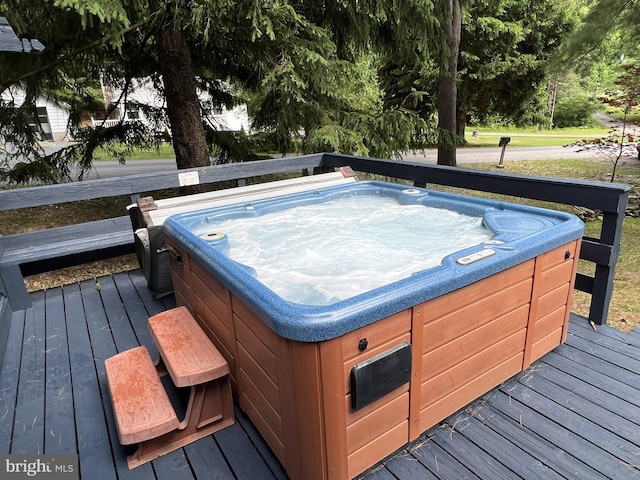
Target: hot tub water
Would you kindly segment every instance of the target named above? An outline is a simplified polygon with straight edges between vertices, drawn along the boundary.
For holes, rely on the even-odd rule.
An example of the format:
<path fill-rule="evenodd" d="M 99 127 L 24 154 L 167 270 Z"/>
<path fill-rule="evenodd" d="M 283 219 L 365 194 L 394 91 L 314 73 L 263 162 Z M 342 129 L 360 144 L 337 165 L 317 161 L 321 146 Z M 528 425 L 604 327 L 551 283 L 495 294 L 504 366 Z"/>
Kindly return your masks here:
<path fill-rule="evenodd" d="M 494 232 L 482 224 L 482 217 L 470 216 L 449 210 L 419 205 L 401 205 L 392 197 L 372 195 L 353 195 L 323 203 L 294 207 L 254 217 L 231 219 L 202 225 L 201 238 L 213 231 L 225 233 L 229 241 L 228 256 L 233 260 L 254 269 L 258 280 L 286 300 L 309 305 L 328 305 L 407 277 L 416 272 L 438 266 L 447 255 L 490 240 Z"/>

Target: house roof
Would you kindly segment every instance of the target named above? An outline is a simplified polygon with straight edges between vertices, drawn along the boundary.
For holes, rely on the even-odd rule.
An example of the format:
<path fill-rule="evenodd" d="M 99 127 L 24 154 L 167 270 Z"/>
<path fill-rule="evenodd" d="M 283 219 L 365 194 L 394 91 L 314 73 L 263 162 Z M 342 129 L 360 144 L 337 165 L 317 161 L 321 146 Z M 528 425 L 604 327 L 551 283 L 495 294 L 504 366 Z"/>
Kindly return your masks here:
<path fill-rule="evenodd" d="M 0 17 L 0 52 L 34 53 L 42 52 L 46 48 L 38 39 L 19 39 L 5 17 Z"/>

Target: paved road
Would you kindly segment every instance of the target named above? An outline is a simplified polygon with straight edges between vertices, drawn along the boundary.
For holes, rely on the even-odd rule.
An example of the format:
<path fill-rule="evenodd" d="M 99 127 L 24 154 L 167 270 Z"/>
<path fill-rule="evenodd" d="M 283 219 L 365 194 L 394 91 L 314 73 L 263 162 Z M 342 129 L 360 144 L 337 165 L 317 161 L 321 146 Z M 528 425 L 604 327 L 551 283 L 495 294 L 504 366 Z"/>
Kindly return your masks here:
<path fill-rule="evenodd" d="M 123 165 L 115 161 L 99 161 L 94 163 L 94 170 L 85 178 L 89 179 L 98 178 L 106 178 L 127 175 L 172 170 L 176 169 L 175 159 L 159 159 L 157 160 L 144 160 L 128 161 Z M 503 161 L 556 159 L 575 158 L 594 158 L 594 154 L 586 152 L 576 152 L 576 147 L 507 147 Z M 488 163 L 498 163 L 501 155 L 501 148 L 462 148 L 458 150 L 457 155 L 458 164 L 487 162 Z M 403 160 L 436 164 L 437 160 L 437 150 L 428 150 L 423 152 L 412 152 L 403 156 Z"/>
<path fill-rule="evenodd" d="M 529 160 L 563 159 L 570 158 L 594 158 L 595 154 L 584 152 L 577 152 L 577 147 L 564 147 L 560 146 L 542 147 L 507 147 L 505 151 L 504 161 Z M 492 148 L 487 147 L 483 148 L 459 148 L 456 155 L 458 164 L 471 163 L 498 163 L 500 159 L 502 148 L 498 147 Z M 407 154 L 402 158 L 406 160 L 436 164 L 437 160 L 437 150 L 433 149 L 425 152 Z"/>

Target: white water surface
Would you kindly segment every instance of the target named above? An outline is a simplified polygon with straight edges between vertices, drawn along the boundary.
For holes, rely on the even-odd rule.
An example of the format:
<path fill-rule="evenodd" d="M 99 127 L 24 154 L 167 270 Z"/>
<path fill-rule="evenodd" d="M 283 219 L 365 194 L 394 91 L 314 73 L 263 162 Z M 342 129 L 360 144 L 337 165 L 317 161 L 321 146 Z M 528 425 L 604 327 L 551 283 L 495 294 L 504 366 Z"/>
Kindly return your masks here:
<path fill-rule="evenodd" d="M 394 198 L 368 195 L 354 195 L 323 203 L 286 209 L 256 217 L 226 220 L 209 224 L 206 231 L 226 233 L 230 241 L 229 258 L 256 269 L 257 279 L 284 299 L 301 304 L 326 305 L 340 301 L 407 277 L 416 272 L 438 266 L 446 255 L 491 239 L 494 232 L 482 225 L 482 218 L 465 215 L 453 211 L 417 205 L 400 205 Z"/>

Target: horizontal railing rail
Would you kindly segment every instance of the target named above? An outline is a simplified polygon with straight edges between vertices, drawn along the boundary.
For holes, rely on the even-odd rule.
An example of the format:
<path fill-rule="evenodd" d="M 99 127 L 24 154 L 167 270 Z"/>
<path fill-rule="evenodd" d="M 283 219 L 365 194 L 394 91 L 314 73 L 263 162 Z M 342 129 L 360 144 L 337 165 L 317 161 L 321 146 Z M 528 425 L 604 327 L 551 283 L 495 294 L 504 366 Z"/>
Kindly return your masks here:
<path fill-rule="evenodd" d="M 240 181 L 247 178 L 271 174 L 284 173 L 314 169 L 321 164 L 322 154 L 281 158 L 239 163 L 225 164 L 181 170 L 130 175 L 119 177 L 13 189 L 0 190 L 0 211 L 12 210 L 30 207 L 125 195 L 131 196 L 133 200 L 143 194 L 165 189 L 177 188 L 181 186 L 184 178 L 192 179 L 192 175 L 198 174 L 198 183 L 203 184 L 233 180 Z"/>

